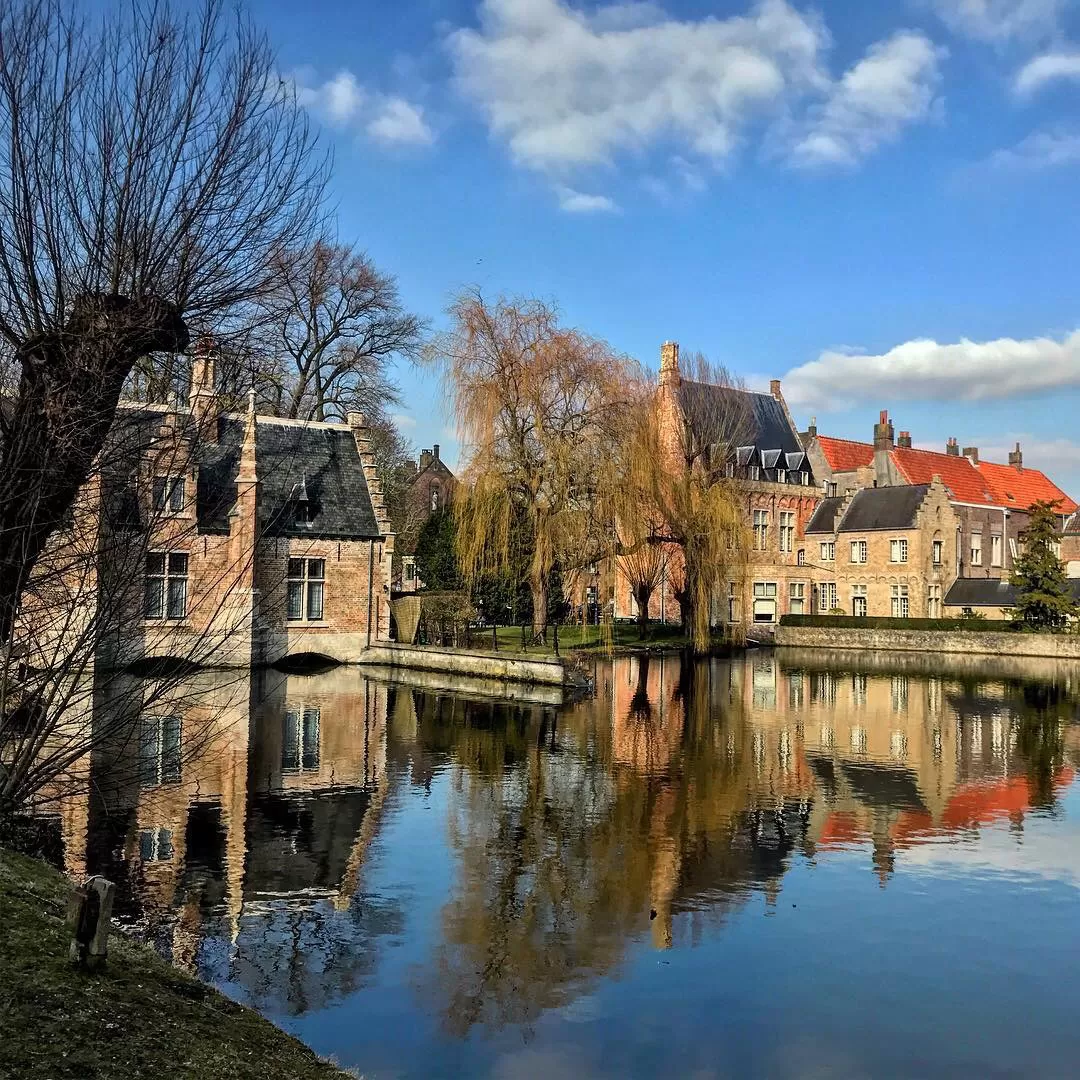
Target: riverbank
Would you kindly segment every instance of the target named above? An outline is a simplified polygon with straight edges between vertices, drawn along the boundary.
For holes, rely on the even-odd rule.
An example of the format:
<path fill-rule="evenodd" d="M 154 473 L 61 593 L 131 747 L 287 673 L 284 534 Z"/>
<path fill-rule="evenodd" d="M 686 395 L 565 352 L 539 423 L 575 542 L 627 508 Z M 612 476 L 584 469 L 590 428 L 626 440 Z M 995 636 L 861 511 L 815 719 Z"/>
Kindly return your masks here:
<path fill-rule="evenodd" d="M 63 875 L 38 861 L 0 849 L 0 1076 L 114 1080 L 137 1080 L 144 1077 L 192 1078 L 227 1077 L 260 1080 L 337 1080 L 350 1075 L 321 1060 L 308 1048 L 255 1013 L 165 963 L 149 949 L 114 934 L 110 940 L 108 964 L 93 976 L 79 972 L 68 961 L 70 934 L 63 920 L 70 883 Z"/>
<path fill-rule="evenodd" d="M 891 653 L 898 652 L 919 652 L 958 655 L 1080 660 L 1080 635 L 1068 634 L 1001 632 L 974 630 L 915 630 L 872 628 L 827 627 L 780 624 L 776 629 L 775 644 L 781 648 L 818 649 Z"/>

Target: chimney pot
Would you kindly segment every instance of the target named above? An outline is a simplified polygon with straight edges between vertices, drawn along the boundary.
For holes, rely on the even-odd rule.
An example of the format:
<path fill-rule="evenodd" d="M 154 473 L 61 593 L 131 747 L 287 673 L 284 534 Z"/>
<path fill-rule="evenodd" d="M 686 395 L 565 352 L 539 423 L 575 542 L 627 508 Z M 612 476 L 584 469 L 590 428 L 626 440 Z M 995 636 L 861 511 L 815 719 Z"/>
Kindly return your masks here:
<path fill-rule="evenodd" d="M 946 455 L 956 457 L 960 456 L 960 449 L 957 441 L 955 437 L 951 437 L 947 440 L 946 449 Z"/>
<path fill-rule="evenodd" d="M 1009 453 L 1008 460 L 1009 465 L 1021 470 L 1023 466 L 1023 457 L 1020 444 L 1018 441 L 1015 446 L 1015 450 Z"/>
<path fill-rule="evenodd" d="M 900 447 L 910 449 L 912 446 L 912 441 L 910 432 L 906 431 L 901 431 L 896 444 Z"/>
<path fill-rule="evenodd" d="M 979 464 L 979 453 L 977 447 L 964 447 L 963 451 L 963 455 L 969 459 L 974 464 Z"/>
<path fill-rule="evenodd" d="M 434 461 L 440 461 L 440 444 L 433 444 L 432 452 Z"/>

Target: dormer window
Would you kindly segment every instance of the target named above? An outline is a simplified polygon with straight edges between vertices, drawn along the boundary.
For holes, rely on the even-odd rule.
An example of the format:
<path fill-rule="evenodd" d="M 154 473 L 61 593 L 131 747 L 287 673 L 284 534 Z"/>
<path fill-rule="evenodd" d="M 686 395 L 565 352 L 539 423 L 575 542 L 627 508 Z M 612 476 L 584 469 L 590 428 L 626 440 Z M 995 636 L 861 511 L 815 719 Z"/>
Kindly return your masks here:
<path fill-rule="evenodd" d="M 314 519 L 314 509 L 306 487 L 306 477 L 302 477 L 301 481 L 294 486 L 291 498 L 293 509 L 293 516 L 294 524 L 298 526 L 310 526 Z"/>
<path fill-rule="evenodd" d="M 787 483 L 787 475 L 786 470 L 782 469 L 778 469 L 776 478 L 778 483 Z"/>
<path fill-rule="evenodd" d="M 295 513 L 294 520 L 296 525 L 305 526 L 311 525 L 313 521 L 313 509 L 309 501 L 295 503 Z"/>

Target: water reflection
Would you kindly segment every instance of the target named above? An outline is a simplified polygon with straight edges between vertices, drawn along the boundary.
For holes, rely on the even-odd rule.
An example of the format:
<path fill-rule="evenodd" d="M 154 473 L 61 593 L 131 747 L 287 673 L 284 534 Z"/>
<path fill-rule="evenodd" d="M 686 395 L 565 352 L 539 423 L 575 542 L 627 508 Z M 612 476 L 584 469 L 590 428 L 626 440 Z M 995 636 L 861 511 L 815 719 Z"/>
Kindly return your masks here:
<path fill-rule="evenodd" d="M 1060 820 L 1080 753 L 1076 675 L 1051 663 L 1006 671 L 965 660 L 945 673 L 939 661 L 762 653 L 687 665 L 674 658 L 628 658 L 597 666 L 595 698 L 567 706 L 475 684 L 439 688 L 381 681 L 344 668 L 315 676 L 203 674 L 186 687 L 173 708 L 157 708 L 137 742 L 91 762 L 93 796 L 62 806 L 67 859 L 73 873 L 105 872 L 123 883 L 120 910 L 173 960 L 275 1017 L 295 1017 L 294 1030 L 347 1065 L 428 1075 L 433 1059 L 481 1072 L 497 1059 L 500 1032 L 538 1040 L 619 978 L 627 981 L 617 1025 L 631 1031 L 652 1009 L 638 961 L 720 941 L 755 898 L 772 912 L 794 867 L 849 867 L 887 889 L 894 875 L 940 858 L 1024 870 L 1018 851 L 1031 822 Z M 1076 855 L 1059 842 L 1041 873 L 1077 884 Z M 334 1004 L 383 1021 L 365 1036 L 330 1016 Z M 187 731 L 205 732 L 196 753 L 180 753 Z M 673 1045 L 654 1065 L 687 1064 Z"/>

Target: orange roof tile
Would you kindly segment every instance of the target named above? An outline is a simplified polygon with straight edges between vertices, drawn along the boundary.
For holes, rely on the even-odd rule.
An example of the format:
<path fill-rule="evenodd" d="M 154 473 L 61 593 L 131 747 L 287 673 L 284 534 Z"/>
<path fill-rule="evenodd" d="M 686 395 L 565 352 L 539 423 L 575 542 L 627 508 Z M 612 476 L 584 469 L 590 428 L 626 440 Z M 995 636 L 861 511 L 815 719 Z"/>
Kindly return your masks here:
<path fill-rule="evenodd" d="M 930 484 L 935 474 L 939 476 L 955 501 L 985 505 L 997 505 L 993 493 L 978 470 L 968 458 L 939 452 L 897 447 L 891 453 L 892 460 L 901 474 L 909 484 Z"/>
<path fill-rule="evenodd" d="M 831 469 L 835 472 L 845 472 L 873 465 L 874 449 L 872 444 L 818 435 L 818 443 Z"/>
<path fill-rule="evenodd" d="M 1056 502 L 1055 512 L 1065 514 L 1073 513 L 1077 508 L 1077 503 L 1061 490 L 1040 470 L 980 461 L 978 468 L 995 498 L 996 504 L 1026 511 L 1036 501 Z"/>

